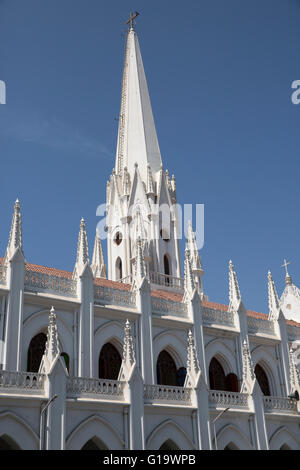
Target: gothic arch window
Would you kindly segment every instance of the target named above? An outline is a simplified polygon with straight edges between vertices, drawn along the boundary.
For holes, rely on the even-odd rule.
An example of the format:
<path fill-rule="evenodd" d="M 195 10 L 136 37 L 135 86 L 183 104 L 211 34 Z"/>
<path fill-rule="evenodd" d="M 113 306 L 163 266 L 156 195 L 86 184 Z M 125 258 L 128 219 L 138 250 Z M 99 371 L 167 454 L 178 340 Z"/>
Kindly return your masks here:
<path fill-rule="evenodd" d="M 165 450 L 163 451 L 174 450 L 180 450 L 176 443 L 175 443 L 170 439 L 168 439 L 160 446 L 159 450 Z"/>
<path fill-rule="evenodd" d="M 32 339 L 29 346 L 28 350 L 27 367 L 27 371 L 30 372 L 38 372 L 42 357 L 44 353 L 47 339 L 46 335 L 44 333 L 40 333 L 35 336 Z"/>
<path fill-rule="evenodd" d="M 3 450 L 21 450 L 20 448 L 13 439 L 9 436 L 5 434 L 0 437 L 0 451 Z"/>
<path fill-rule="evenodd" d="M 95 451 L 104 450 L 108 450 L 107 446 L 98 438 L 96 437 L 93 438 L 87 441 L 81 449 L 82 450 Z"/>
<path fill-rule="evenodd" d="M 66 367 L 68 371 L 69 372 L 70 372 L 69 368 L 70 366 L 70 362 L 69 355 L 67 353 L 63 352 L 62 351 L 61 355 L 63 358 L 65 362 Z"/>
<path fill-rule="evenodd" d="M 269 383 L 267 375 L 261 365 L 257 364 L 255 367 L 255 374 L 258 382 L 262 391 L 262 393 L 266 396 L 271 396 Z"/>
<path fill-rule="evenodd" d="M 120 257 L 118 257 L 116 261 L 116 265 L 115 263 L 116 269 L 116 280 L 118 280 L 122 279 L 123 275 L 122 274 L 122 261 Z"/>
<path fill-rule="evenodd" d="M 178 375 L 176 365 L 173 359 L 169 353 L 165 350 L 160 352 L 157 361 L 157 383 L 163 385 L 169 385 L 178 386 Z"/>
<path fill-rule="evenodd" d="M 225 374 L 222 366 L 219 361 L 215 358 L 212 358 L 212 359 L 209 366 L 209 374 L 210 388 L 213 390 L 225 390 Z"/>
<path fill-rule="evenodd" d="M 99 378 L 102 379 L 117 380 L 119 373 L 122 361 L 121 356 L 116 348 L 110 343 L 106 343 L 102 348 L 100 353 L 99 360 Z"/>

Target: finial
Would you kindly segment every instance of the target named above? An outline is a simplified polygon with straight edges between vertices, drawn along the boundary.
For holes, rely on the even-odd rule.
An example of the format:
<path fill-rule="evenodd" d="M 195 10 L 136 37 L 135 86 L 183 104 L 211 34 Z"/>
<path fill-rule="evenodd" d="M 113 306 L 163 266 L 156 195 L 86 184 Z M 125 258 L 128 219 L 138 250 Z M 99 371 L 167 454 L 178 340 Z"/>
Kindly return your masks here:
<path fill-rule="evenodd" d="M 236 310 L 238 307 L 241 300 L 241 296 L 238 282 L 235 270 L 234 271 L 234 266 L 231 260 L 229 262 L 229 310 Z"/>
<path fill-rule="evenodd" d="M 133 30 L 134 30 L 134 26 L 135 22 L 134 21 L 137 16 L 139 16 L 139 13 L 137 11 L 133 14 L 134 13 L 130 12 L 130 17 L 128 21 L 127 20 L 126 24 L 130 24 L 130 31 Z"/>
<path fill-rule="evenodd" d="M 290 263 L 291 262 L 287 262 L 285 258 L 284 260 L 284 264 L 280 266 L 283 267 L 284 267 L 286 272 L 286 276 L 285 279 L 286 285 L 292 285 L 292 280 L 290 275 L 289 275 L 287 267 Z"/>
<path fill-rule="evenodd" d="M 279 309 L 280 307 L 279 300 L 274 282 L 270 271 L 268 271 L 268 294 L 269 314 L 269 319 L 272 320 L 276 320 L 278 317 Z"/>

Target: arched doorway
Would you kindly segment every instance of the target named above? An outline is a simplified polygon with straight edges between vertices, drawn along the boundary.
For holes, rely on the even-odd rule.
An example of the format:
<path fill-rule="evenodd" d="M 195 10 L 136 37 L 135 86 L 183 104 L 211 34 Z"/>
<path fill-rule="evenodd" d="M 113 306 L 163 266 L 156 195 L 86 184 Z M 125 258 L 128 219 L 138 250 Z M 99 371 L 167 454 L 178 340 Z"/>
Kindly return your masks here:
<path fill-rule="evenodd" d="M 180 450 L 180 449 L 170 438 L 163 443 L 159 449 L 160 450 L 166 451 L 171 450 Z"/>
<path fill-rule="evenodd" d="M 0 437 L 0 450 L 21 450 L 20 448 L 13 439 L 9 436 L 5 434 Z"/>
<path fill-rule="evenodd" d="M 266 396 L 271 396 L 270 389 L 268 378 L 264 370 L 260 364 L 257 364 L 255 367 L 255 372 L 256 378 L 259 384 L 263 394 Z"/>
<path fill-rule="evenodd" d="M 93 437 L 87 441 L 81 449 L 82 450 L 95 451 L 104 450 L 108 450 L 107 446 L 97 437 Z"/>
<path fill-rule="evenodd" d="M 110 343 L 106 343 L 102 348 L 100 353 L 99 360 L 99 378 L 104 379 L 117 380 L 119 373 L 122 361 L 121 356 L 116 348 Z"/>
<path fill-rule="evenodd" d="M 29 372 L 38 372 L 42 357 L 44 353 L 47 339 L 46 335 L 44 333 L 40 333 L 33 337 L 31 341 L 28 349 L 27 370 Z"/>
<path fill-rule="evenodd" d="M 225 390 L 225 374 L 222 366 L 219 361 L 215 358 L 212 358 L 209 367 L 209 374 L 210 388 L 213 390 Z"/>
<path fill-rule="evenodd" d="M 116 280 L 118 280 L 122 279 L 123 275 L 122 270 L 122 261 L 120 257 L 118 257 L 116 261 L 116 265 L 115 263 L 116 269 Z"/>
<path fill-rule="evenodd" d="M 177 386 L 179 385 L 178 380 L 178 375 L 176 365 L 173 359 L 169 353 L 165 350 L 160 352 L 157 361 L 157 383 L 163 385 L 170 385 Z"/>
<path fill-rule="evenodd" d="M 239 450 L 239 448 L 232 442 L 228 443 L 224 448 L 224 450 Z"/>

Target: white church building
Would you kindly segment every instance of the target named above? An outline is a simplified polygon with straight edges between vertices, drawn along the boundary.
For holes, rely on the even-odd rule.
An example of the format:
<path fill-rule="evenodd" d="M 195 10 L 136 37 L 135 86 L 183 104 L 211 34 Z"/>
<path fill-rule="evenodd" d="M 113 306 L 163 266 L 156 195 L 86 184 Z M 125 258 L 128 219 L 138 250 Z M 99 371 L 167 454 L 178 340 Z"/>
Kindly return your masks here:
<path fill-rule="evenodd" d="M 29 263 L 23 246 L 20 203 L 16 200 L 7 249 L 0 261 L 0 329 L 1 351 L 0 382 L 0 449 L 110 449 L 190 450 L 203 449 L 300 449 L 300 381 L 295 346 L 300 334 L 300 292 L 287 272 L 285 290 L 279 299 L 270 271 L 267 277 L 269 305 L 269 314 L 248 311 L 243 303 L 234 266 L 229 261 L 229 303 L 225 306 L 208 300 L 203 283 L 203 269 L 192 226 L 188 225 L 184 263 L 180 256 L 175 178 L 163 167 L 137 35 L 131 20 L 126 42 L 116 160 L 106 188 L 107 208 L 106 226 L 108 254 L 105 267 L 100 237 L 97 231 L 91 259 L 84 220 L 80 222 L 76 261 L 72 272 Z M 162 205 L 169 208 L 171 222 L 167 224 L 159 209 Z"/>

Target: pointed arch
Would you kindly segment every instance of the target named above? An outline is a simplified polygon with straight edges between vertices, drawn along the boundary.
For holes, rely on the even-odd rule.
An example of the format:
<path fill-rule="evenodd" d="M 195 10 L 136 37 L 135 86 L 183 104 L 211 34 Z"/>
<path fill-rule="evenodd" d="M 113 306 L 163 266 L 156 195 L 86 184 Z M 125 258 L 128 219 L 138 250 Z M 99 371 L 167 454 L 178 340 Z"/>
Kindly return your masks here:
<path fill-rule="evenodd" d="M 115 278 L 117 281 L 121 279 L 122 279 L 123 275 L 123 270 L 122 261 L 120 257 L 121 256 L 117 257 L 115 264 Z"/>
<path fill-rule="evenodd" d="M 31 340 L 28 348 L 27 359 L 27 372 L 38 372 L 40 365 L 42 357 L 44 353 L 47 340 L 47 336 L 44 332 L 40 332 L 34 336 Z"/>
<path fill-rule="evenodd" d="M 227 424 L 219 430 L 216 437 L 217 439 L 217 448 L 221 450 L 228 446 L 234 446 L 238 449 L 243 450 L 252 450 L 253 448 L 249 440 L 237 426 L 232 424 Z M 215 448 L 215 441 L 213 438 L 213 448 Z"/>
<path fill-rule="evenodd" d="M 208 365 L 214 356 L 219 362 L 221 364 L 225 374 L 233 373 L 237 375 L 236 359 L 236 355 L 234 351 L 226 344 L 218 338 L 217 338 L 208 342 L 205 347 L 206 361 Z"/>
<path fill-rule="evenodd" d="M 257 381 L 260 387 L 263 394 L 263 395 L 268 396 L 270 396 L 271 395 L 269 382 L 268 377 L 263 367 L 263 366 L 258 363 L 256 365 L 254 370 Z"/>
<path fill-rule="evenodd" d="M 170 450 L 180 450 L 180 449 L 175 442 L 170 439 L 168 439 L 160 446 L 159 450 L 167 451 Z"/>
<path fill-rule="evenodd" d="M 158 450 L 165 442 L 170 441 L 177 446 L 180 450 L 194 450 L 195 446 L 192 440 L 174 420 L 167 419 L 154 428 L 148 436 L 146 440 L 146 449 L 151 450 Z"/>
<path fill-rule="evenodd" d="M 265 346 L 261 345 L 255 347 L 251 352 L 252 360 L 255 367 L 258 363 L 262 367 L 267 376 L 268 381 L 270 390 L 270 394 L 273 396 L 281 396 L 281 388 L 279 378 L 278 370 L 278 366 L 275 358 Z"/>
<path fill-rule="evenodd" d="M 21 450 L 21 449 L 17 443 L 15 442 L 13 438 L 6 434 L 2 434 L 0 437 L 0 451 L 3 450 Z"/>
<path fill-rule="evenodd" d="M 90 451 L 92 450 L 96 451 L 103 450 L 108 450 L 108 448 L 103 442 L 103 441 L 96 436 L 93 436 L 92 438 L 87 441 L 81 449 L 82 450 L 86 450 Z"/>
<path fill-rule="evenodd" d="M 167 330 L 158 334 L 153 338 L 154 360 L 154 364 L 156 364 L 159 355 L 161 351 L 165 349 L 172 357 L 176 365 L 177 369 L 186 365 L 187 355 L 186 342 L 182 340 L 182 338 L 178 336 L 178 332 L 171 330 Z"/>
<path fill-rule="evenodd" d="M 122 323 L 118 321 L 114 320 L 107 321 L 96 329 L 94 337 L 94 369 L 96 377 L 98 375 L 99 361 L 100 354 L 103 347 L 106 343 L 111 343 L 117 350 L 121 357 L 122 356 L 123 350 L 124 328 Z"/>
<path fill-rule="evenodd" d="M 28 450 L 37 450 L 39 446 L 39 439 L 36 433 L 33 431 L 31 427 L 25 420 L 15 413 L 10 411 L 6 411 L 1 413 L 0 414 L 0 436 L 10 440 L 7 441 L 13 443 L 21 449 Z"/>
<path fill-rule="evenodd" d="M 160 353 L 158 357 L 156 365 L 157 379 L 157 384 L 168 385 L 179 386 L 178 379 L 177 368 L 175 362 L 172 357 L 167 350 L 163 349 Z"/>
<path fill-rule="evenodd" d="M 111 342 L 106 342 L 103 346 L 100 352 L 99 359 L 98 377 L 101 379 L 117 380 L 118 378 L 122 362 L 122 358 L 117 349 Z"/>
<path fill-rule="evenodd" d="M 100 440 L 107 449 L 114 450 L 120 450 L 124 449 L 124 441 L 116 430 L 114 426 L 102 417 L 98 415 L 94 414 L 80 422 L 68 436 L 66 442 L 67 443 L 66 448 L 69 450 L 79 450 L 90 440 L 95 438 L 95 436 Z"/>
<path fill-rule="evenodd" d="M 171 276 L 172 275 L 171 268 L 171 264 L 170 257 L 168 253 L 165 253 L 163 258 L 164 268 L 164 274 L 167 275 Z"/>
<path fill-rule="evenodd" d="M 274 432 L 270 439 L 269 446 L 270 444 L 270 450 L 287 450 L 287 448 L 291 449 L 292 450 L 299 450 L 300 448 L 300 442 L 292 432 L 285 426 L 281 426 Z"/>

